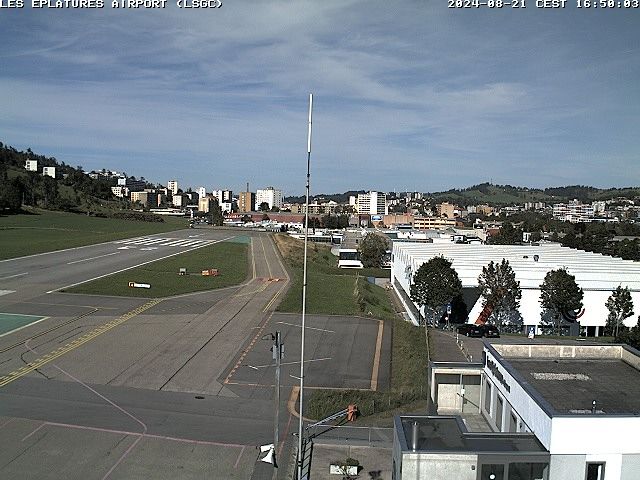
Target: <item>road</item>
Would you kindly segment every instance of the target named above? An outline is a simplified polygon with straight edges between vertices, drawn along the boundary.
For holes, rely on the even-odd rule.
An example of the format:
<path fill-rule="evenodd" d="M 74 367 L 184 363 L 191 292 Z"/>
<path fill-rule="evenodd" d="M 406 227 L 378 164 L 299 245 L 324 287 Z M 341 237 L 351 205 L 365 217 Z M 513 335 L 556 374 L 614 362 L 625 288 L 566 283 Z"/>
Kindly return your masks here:
<path fill-rule="evenodd" d="M 257 445 L 273 441 L 273 387 L 269 370 L 269 343 L 260 339 L 274 329 L 288 329 L 287 345 L 295 346 L 297 316 L 273 317 L 273 312 L 288 286 L 288 275 L 270 234 L 211 229 L 197 229 L 113 242 L 0 262 L 0 314 L 33 315 L 43 320 L 0 337 L 0 468 L 0 478 L 204 478 L 250 478 L 256 471 Z M 59 289 L 144 263 L 238 236 L 247 234 L 251 239 L 251 258 L 247 281 L 238 287 L 153 300 L 59 293 Z M 322 336 L 312 339 L 309 360 L 331 357 L 308 378 L 311 385 L 366 388 L 378 388 L 388 381 L 387 371 L 390 336 L 374 319 L 361 319 L 346 327 L 347 319 L 319 318 L 317 328 L 337 332 L 328 351 Z M 286 399 L 296 391 L 287 389 L 280 407 L 281 441 L 290 437 L 295 421 Z M 255 379 L 244 365 L 245 358 L 266 365 Z M 295 364 L 296 349 L 291 347 L 291 363 Z M 352 339 L 340 348 L 340 338 Z M 289 378 L 282 385 L 293 385 Z M 330 328 L 336 322 L 343 327 Z"/>

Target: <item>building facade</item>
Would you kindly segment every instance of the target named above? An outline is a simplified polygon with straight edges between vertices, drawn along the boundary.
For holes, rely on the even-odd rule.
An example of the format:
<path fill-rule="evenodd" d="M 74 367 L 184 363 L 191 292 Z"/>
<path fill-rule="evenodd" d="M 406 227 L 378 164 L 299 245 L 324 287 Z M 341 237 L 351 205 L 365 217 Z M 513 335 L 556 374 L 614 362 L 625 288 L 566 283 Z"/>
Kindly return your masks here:
<path fill-rule="evenodd" d="M 269 187 L 265 189 L 259 189 L 256 191 L 255 206 L 255 211 L 259 211 L 261 203 L 267 203 L 270 210 L 275 207 L 279 209 L 282 207 L 282 202 L 283 198 L 282 191 L 274 188 L 275 187 Z"/>
<path fill-rule="evenodd" d="M 25 165 L 25 169 L 28 171 L 32 171 L 37 172 L 38 170 L 38 164 L 37 160 L 26 160 Z"/>
<path fill-rule="evenodd" d="M 42 175 L 44 176 L 48 176 L 55 179 L 56 177 L 56 168 L 54 167 L 43 167 L 43 170 Z"/>
<path fill-rule="evenodd" d="M 247 191 L 245 192 L 240 192 L 238 199 L 238 212 L 243 213 L 247 213 L 252 212 L 256 203 L 256 197 L 254 193 Z"/>
<path fill-rule="evenodd" d="M 358 194 L 357 199 L 357 212 L 361 214 L 378 215 L 385 215 L 389 214 L 387 201 L 385 193 L 373 191 L 368 192 L 370 193 Z"/>
<path fill-rule="evenodd" d="M 172 195 L 176 195 L 178 192 L 178 181 L 176 180 L 169 180 L 167 184 L 167 188 L 171 193 Z"/>

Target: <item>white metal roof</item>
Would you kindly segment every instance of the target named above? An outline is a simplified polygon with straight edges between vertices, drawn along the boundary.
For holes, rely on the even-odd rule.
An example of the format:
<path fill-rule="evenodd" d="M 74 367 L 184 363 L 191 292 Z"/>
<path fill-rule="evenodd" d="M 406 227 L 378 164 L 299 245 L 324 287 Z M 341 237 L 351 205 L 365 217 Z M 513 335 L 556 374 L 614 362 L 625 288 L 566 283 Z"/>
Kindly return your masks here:
<path fill-rule="evenodd" d="M 523 289 L 538 289 L 548 271 L 565 267 L 570 274 L 574 275 L 579 286 L 585 290 L 603 290 L 612 291 L 619 285 L 626 287 L 633 291 L 640 292 L 640 262 L 636 262 L 564 247 L 558 244 L 541 244 L 537 246 L 525 245 L 521 246 L 442 243 L 425 244 L 420 243 L 394 242 L 393 249 L 394 262 L 401 262 L 415 272 L 422 264 L 435 256 L 441 255 L 450 260 L 461 280 L 464 287 L 477 287 L 477 279 L 482 270 L 490 261 L 499 262 L 504 258 L 508 260 L 515 273 L 517 279 Z M 538 260 L 534 261 L 534 255 L 538 255 Z"/>

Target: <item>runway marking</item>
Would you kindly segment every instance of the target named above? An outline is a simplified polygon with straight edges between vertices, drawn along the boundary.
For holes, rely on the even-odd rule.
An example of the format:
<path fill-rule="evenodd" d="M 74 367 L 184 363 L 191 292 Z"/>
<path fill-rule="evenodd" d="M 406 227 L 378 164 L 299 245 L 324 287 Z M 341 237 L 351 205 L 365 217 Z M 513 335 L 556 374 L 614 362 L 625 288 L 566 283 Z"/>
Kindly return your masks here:
<path fill-rule="evenodd" d="M 374 357 L 372 370 L 371 385 L 371 390 L 376 391 L 377 389 L 379 370 L 382 341 L 384 326 L 384 322 L 379 319 L 378 331 L 376 343 L 376 347 Z"/>
<path fill-rule="evenodd" d="M 266 251 L 264 244 L 263 236 L 260 236 L 261 245 L 263 250 L 265 261 L 266 264 L 268 269 L 269 277 L 273 277 L 272 272 Z"/>
<path fill-rule="evenodd" d="M 43 366 L 55 359 L 68 353 L 132 318 L 160 303 L 163 299 L 154 299 L 139 307 L 131 311 L 124 314 L 118 318 L 102 325 L 82 336 L 77 338 L 71 342 L 51 352 L 0 378 L 0 388 Z"/>
<path fill-rule="evenodd" d="M 45 317 L 38 315 L 27 315 L 23 314 L 5 313 L 0 313 L 0 320 L 6 320 L 2 318 L 4 315 L 16 317 L 30 317 L 39 319 L 35 320 L 1 334 L 0 333 L 0 337 L 10 334 L 25 328 L 29 326 L 34 325 L 51 317 Z"/>
<path fill-rule="evenodd" d="M 15 293 L 15 291 L 13 290 L 0 290 L 0 296 L 6 295 L 8 294 Z"/>
<path fill-rule="evenodd" d="M 179 251 L 159 258 L 146 261 L 139 264 L 124 268 L 119 270 L 78 282 L 62 287 L 61 287 L 45 292 L 49 294 L 85 283 L 100 279 L 102 278 L 135 268 L 151 263 L 175 256 L 194 250 L 201 248 L 206 245 L 202 245 Z M 236 237 L 234 236 L 236 235 L 219 240 L 213 241 L 205 246 L 207 246 L 226 241 Z"/>
<path fill-rule="evenodd" d="M 93 431 L 138 437 L 143 437 L 178 442 L 203 445 L 237 448 L 242 448 L 247 447 L 247 445 L 199 440 L 145 433 L 121 430 L 70 424 L 55 422 L 44 422 L 36 431 L 45 426 L 49 426 L 72 429 Z"/>
<path fill-rule="evenodd" d="M 70 262 L 67 263 L 67 265 L 70 265 L 83 262 L 92 260 L 104 257 L 106 257 L 114 255 L 119 254 L 119 252 L 115 252 L 107 254 L 106 254 L 88 258 Z"/>
<path fill-rule="evenodd" d="M 230 379 L 238 368 L 240 367 L 244 359 L 249 352 L 257 341 L 262 335 L 262 333 L 266 326 L 269 322 L 273 313 L 273 311 L 263 324 L 258 330 L 256 334 L 249 344 L 244 350 L 236 363 L 227 376 L 223 382 L 223 384 L 228 384 Z"/>
<path fill-rule="evenodd" d="M 282 291 L 282 289 L 279 289 L 268 303 L 263 309 L 263 312 L 266 312 L 274 303 Z"/>
<path fill-rule="evenodd" d="M 238 465 L 243 454 L 245 449 L 245 446 L 243 445 L 239 453 L 235 463 L 234 465 L 234 469 L 237 469 Z"/>
<path fill-rule="evenodd" d="M 309 327 L 305 325 L 305 329 L 308 330 L 314 330 L 321 331 L 329 333 L 335 333 L 335 331 L 331 330 L 318 328 L 314 327 Z M 299 328 L 301 328 L 301 326 L 302 325 L 285 322 L 279 321 L 275 323 L 277 323 L 292 326 Z"/>
<path fill-rule="evenodd" d="M 34 430 L 30 433 L 24 437 L 23 437 L 21 441 L 23 442 L 27 439 L 33 435 L 41 429 L 46 425 L 46 422 L 45 422 L 40 425 Z"/>
<path fill-rule="evenodd" d="M 24 273 L 17 274 L 4 277 L 0 278 L 0 281 L 5 280 L 22 276 L 28 275 L 28 272 L 24 272 Z"/>
<path fill-rule="evenodd" d="M 323 358 L 305 360 L 304 364 L 305 363 L 330 360 L 333 358 L 331 357 L 325 357 Z M 274 364 L 269 364 L 267 365 L 257 365 L 259 366 L 247 365 L 247 366 L 254 369 L 273 367 L 276 365 Z M 281 366 L 289 365 L 298 364 L 301 362 L 299 361 L 293 361 L 291 362 L 281 362 Z"/>

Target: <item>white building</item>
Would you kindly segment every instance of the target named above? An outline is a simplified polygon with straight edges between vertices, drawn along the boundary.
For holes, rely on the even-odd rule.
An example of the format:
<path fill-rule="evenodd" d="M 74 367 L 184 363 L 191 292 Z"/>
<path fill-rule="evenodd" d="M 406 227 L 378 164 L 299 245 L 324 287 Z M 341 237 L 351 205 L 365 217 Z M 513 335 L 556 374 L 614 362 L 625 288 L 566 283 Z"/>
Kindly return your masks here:
<path fill-rule="evenodd" d="M 222 203 L 232 203 L 233 199 L 233 197 L 232 190 L 215 190 L 212 192 L 212 196 L 218 199 L 218 201 L 222 208 Z"/>
<path fill-rule="evenodd" d="M 481 363 L 431 362 L 429 366 L 430 412 L 441 415 L 396 417 L 394 440 L 394 479 L 466 480 L 490 479 L 501 480 L 635 480 L 640 478 L 640 442 L 636 439 L 640 425 L 640 352 L 627 346 L 573 341 L 559 343 L 528 340 L 524 343 L 484 341 Z M 484 428 L 470 432 L 459 416 L 480 414 L 486 423 Z"/>
<path fill-rule="evenodd" d="M 357 201 L 357 210 L 360 214 L 383 215 L 388 215 L 388 207 L 385 193 L 372 191 L 368 193 L 362 194 L 358 194 Z"/>
<path fill-rule="evenodd" d="M 128 197 L 129 193 L 129 191 L 128 187 L 120 185 L 117 186 L 113 186 L 112 185 L 111 190 L 114 196 L 121 198 L 126 197 Z"/>
<path fill-rule="evenodd" d="M 172 195 L 176 195 L 178 192 L 178 181 L 176 180 L 170 180 L 167 185 L 167 189 L 172 192 Z"/>
<path fill-rule="evenodd" d="M 55 179 L 56 177 L 56 168 L 54 167 L 43 167 L 43 173 L 42 171 L 43 176 L 47 176 L 51 177 Z"/>
<path fill-rule="evenodd" d="M 204 187 L 199 187 L 197 190 L 197 191 L 199 198 L 203 198 L 206 197 L 206 188 Z"/>
<path fill-rule="evenodd" d="M 28 171 L 32 171 L 37 172 L 38 170 L 38 164 L 37 160 L 26 160 L 25 165 L 25 169 Z"/>
<path fill-rule="evenodd" d="M 281 190 L 274 189 L 274 187 L 269 187 L 265 189 L 259 189 L 256 191 L 255 210 L 258 211 L 261 204 L 267 202 L 269 209 L 273 209 L 274 207 L 281 208 L 282 204 L 283 195 Z"/>
<path fill-rule="evenodd" d="M 636 309 L 640 308 L 640 263 L 563 247 L 558 244 L 525 245 L 521 246 L 442 243 L 410 243 L 396 242 L 393 244 L 391 278 L 394 288 L 404 303 L 413 322 L 418 323 L 418 309 L 410 299 L 410 287 L 412 276 L 422 264 L 434 257 L 441 255 L 450 260 L 462 283 L 463 288 L 474 288 L 478 286 L 478 277 L 483 269 L 490 261 L 501 262 L 503 258 L 509 261 L 522 290 L 522 296 L 519 309 L 524 325 L 537 327 L 541 324 L 540 286 L 549 271 L 564 268 L 575 277 L 577 284 L 584 290 L 583 309 L 577 321 L 588 337 L 601 335 L 608 313 L 605 303 L 610 294 L 619 286 L 629 288 Z M 482 301 L 480 297 L 474 305 L 470 305 L 469 322 L 474 323 L 482 311 Z M 637 316 L 632 316 L 624 322 L 629 328 L 637 324 Z"/>
<path fill-rule="evenodd" d="M 576 200 L 574 200 L 566 204 L 564 203 L 553 204 L 553 218 L 562 221 L 567 221 L 573 223 L 589 223 L 593 221 L 594 217 L 594 206 L 582 203 Z"/>

